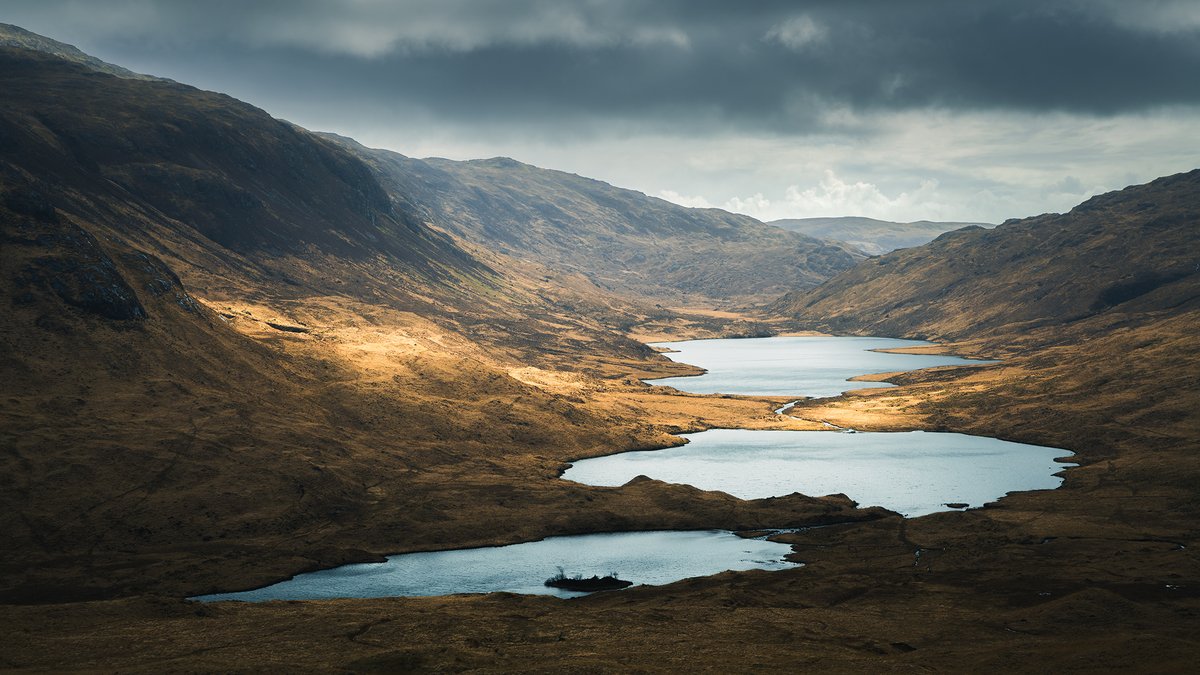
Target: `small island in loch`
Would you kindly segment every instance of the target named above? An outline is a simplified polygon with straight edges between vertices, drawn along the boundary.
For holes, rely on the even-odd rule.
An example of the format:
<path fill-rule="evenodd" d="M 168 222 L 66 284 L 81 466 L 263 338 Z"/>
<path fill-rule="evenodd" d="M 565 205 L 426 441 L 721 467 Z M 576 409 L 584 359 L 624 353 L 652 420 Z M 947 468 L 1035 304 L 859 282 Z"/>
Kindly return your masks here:
<path fill-rule="evenodd" d="M 580 575 L 568 577 L 560 566 L 557 574 L 547 579 L 544 584 L 549 587 L 559 588 L 565 590 L 580 592 L 591 592 L 622 589 L 633 585 L 632 581 L 619 579 L 615 573 L 602 577 L 594 575 L 589 578 L 584 578 Z"/>

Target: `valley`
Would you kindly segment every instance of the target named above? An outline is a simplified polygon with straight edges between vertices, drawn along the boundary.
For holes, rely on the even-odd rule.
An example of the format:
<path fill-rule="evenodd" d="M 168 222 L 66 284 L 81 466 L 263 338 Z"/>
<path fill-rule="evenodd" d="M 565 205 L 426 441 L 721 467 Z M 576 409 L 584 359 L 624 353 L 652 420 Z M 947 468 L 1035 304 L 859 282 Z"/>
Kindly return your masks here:
<path fill-rule="evenodd" d="M 104 69 L 21 34 L 38 48 L 0 47 L 0 281 L 6 318 L 0 327 L 0 477 L 5 558 L 0 564 L 0 626 L 12 637 L 0 653 L 0 668 L 13 671 L 438 670 L 831 670 L 1186 670 L 1200 651 L 1194 628 L 1200 616 L 1200 417 L 1196 329 L 1200 324 L 1200 169 L 1095 197 L 1069 212 L 944 233 L 929 243 L 868 258 L 846 243 L 824 242 L 717 209 L 688 209 L 634 191 L 509 160 L 419 160 L 302 129 L 228 96 Z M 909 518 L 838 495 L 791 494 L 751 499 L 643 477 L 605 488 L 560 479 L 570 461 L 681 445 L 681 434 L 717 429 L 819 431 L 832 425 L 863 431 L 951 432 L 1062 449 L 1072 463 L 1058 489 L 1016 492 L 981 507 Z M 776 529 L 798 567 L 722 573 L 572 599 L 506 593 L 252 603 L 195 603 L 188 596 L 255 589 L 302 573 L 396 555 L 522 543 L 563 535 L 715 528 L 750 534 Z M 999 362 L 874 375 L 894 385 L 796 401 L 797 394 L 688 393 L 651 380 L 701 373 L 698 367 L 666 358 L 647 342 L 792 334 L 902 337 L 938 342 L 916 350 Z"/>

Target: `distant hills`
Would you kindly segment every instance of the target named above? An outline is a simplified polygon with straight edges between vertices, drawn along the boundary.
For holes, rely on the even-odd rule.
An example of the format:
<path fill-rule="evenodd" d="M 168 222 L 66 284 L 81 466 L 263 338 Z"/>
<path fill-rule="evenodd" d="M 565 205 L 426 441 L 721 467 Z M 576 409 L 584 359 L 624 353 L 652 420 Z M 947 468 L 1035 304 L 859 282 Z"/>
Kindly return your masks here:
<path fill-rule="evenodd" d="M 844 242 L 869 255 L 878 255 L 902 248 L 917 246 L 931 241 L 942 233 L 967 227 L 992 228 L 994 224 L 969 222 L 937 222 L 925 220 L 905 223 L 879 220 L 871 218 L 849 216 L 845 217 L 787 219 L 772 221 L 768 224 L 817 238 Z"/>
<path fill-rule="evenodd" d="M 717 306 L 758 302 L 793 288 L 812 287 L 859 261 L 862 255 L 852 247 L 774 228 L 749 217 L 715 209 L 690 209 L 635 191 L 569 173 L 539 168 L 507 158 L 465 161 L 410 158 L 392 151 L 369 149 L 347 138 L 333 138 L 375 168 L 381 181 L 396 199 L 403 200 L 455 235 L 517 259 L 536 261 L 553 269 L 581 274 L 602 289 L 656 303 Z"/>

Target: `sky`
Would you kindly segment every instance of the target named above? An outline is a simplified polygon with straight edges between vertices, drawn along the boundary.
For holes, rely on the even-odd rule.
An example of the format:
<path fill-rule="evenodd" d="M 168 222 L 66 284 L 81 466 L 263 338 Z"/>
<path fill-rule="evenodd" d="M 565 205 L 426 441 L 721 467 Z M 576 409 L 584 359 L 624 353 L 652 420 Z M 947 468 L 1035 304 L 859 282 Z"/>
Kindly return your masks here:
<path fill-rule="evenodd" d="M 307 128 L 339 133 L 411 156 L 462 159 L 500 156 L 589 176 L 689 206 L 721 207 L 763 219 L 856 215 L 903 221 L 922 219 L 991 222 L 1069 209 L 1088 196 L 1200 167 L 1200 0 L 763 0 L 3 0 L 0 21 L 22 26 L 127 68 L 230 94 Z"/>

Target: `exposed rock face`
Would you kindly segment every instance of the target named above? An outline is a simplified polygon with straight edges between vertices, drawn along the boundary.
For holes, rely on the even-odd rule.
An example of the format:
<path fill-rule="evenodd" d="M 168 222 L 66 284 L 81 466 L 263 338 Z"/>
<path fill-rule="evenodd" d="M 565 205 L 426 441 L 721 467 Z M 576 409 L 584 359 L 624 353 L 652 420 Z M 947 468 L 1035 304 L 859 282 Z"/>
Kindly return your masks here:
<path fill-rule="evenodd" d="M 146 318 L 146 310 L 112 259 L 101 247 L 95 237 L 76 225 L 60 219 L 49 200 L 34 189 L 10 188 L 4 197 L 0 215 L 4 225 L 0 232 L 0 240 L 6 249 L 6 257 L 12 261 L 12 297 L 15 304 L 37 303 L 39 296 L 53 295 L 68 305 L 93 315 L 114 320 L 138 320 Z"/>

